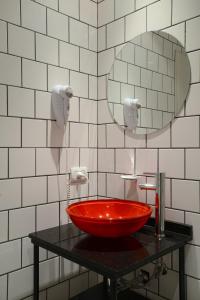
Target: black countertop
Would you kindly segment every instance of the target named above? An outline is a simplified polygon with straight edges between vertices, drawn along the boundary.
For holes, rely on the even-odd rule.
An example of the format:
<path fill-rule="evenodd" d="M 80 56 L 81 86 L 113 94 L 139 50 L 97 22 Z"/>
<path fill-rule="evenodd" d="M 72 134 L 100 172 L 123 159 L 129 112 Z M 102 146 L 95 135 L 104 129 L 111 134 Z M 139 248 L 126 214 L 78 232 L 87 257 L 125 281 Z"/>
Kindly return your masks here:
<path fill-rule="evenodd" d="M 145 225 L 142 229 L 131 236 L 122 238 L 112 239 L 106 239 L 93 237 L 81 231 L 72 224 L 64 225 L 29 234 L 32 242 L 63 257 L 79 264 L 104 276 L 111 278 L 116 279 L 168 253 L 181 247 L 189 241 L 192 240 L 192 226 L 170 222 L 166 222 L 166 237 L 159 241 L 154 234 L 154 220 L 150 218 L 148 225 Z"/>

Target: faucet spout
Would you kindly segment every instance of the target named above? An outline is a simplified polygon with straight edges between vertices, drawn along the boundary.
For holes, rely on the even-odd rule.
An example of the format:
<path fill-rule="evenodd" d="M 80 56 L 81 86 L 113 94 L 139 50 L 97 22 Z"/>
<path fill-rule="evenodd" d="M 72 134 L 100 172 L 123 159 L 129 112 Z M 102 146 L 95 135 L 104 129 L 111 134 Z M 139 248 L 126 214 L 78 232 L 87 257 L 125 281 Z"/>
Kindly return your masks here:
<path fill-rule="evenodd" d="M 139 184 L 140 189 L 143 190 L 148 190 L 155 191 L 155 232 L 158 239 L 162 239 L 165 235 L 165 186 L 165 173 L 144 173 L 144 175 L 149 176 L 154 176 L 156 179 L 156 184 L 151 184 L 147 183 L 143 184 Z"/>
<path fill-rule="evenodd" d="M 156 185 L 152 184 L 145 183 L 147 184 L 139 184 L 140 189 L 143 190 L 156 190 L 157 189 Z"/>

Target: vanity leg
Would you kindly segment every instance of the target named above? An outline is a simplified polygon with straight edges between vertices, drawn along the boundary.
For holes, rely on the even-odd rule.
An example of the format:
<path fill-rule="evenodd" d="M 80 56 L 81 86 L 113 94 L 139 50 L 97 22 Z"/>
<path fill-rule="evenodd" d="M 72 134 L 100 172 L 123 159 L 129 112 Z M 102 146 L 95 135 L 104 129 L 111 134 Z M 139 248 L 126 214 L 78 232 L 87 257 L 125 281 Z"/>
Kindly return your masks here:
<path fill-rule="evenodd" d="M 35 244 L 34 245 L 34 300 L 39 300 L 39 246 Z"/>
<path fill-rule="evenodd" d="M 103 286 L 106 291 L 108 288 L 108 278 L 104 276 L 103 279 Z"/>
<path fill-rule="evenodd" d="M 181 300 L 187 300 L 187 286 L 185 272 L 185 250 L 184 246 L 180 248 L 179 249 L 179 295 L 180 293 L 179 298 Z"/>
<path fill-rule="evenodd" d="M 113 300 L 117 300 L 117 281 L 115 280 L 111 280 L 110 283 L 110 298 L 108 299 Z"/>

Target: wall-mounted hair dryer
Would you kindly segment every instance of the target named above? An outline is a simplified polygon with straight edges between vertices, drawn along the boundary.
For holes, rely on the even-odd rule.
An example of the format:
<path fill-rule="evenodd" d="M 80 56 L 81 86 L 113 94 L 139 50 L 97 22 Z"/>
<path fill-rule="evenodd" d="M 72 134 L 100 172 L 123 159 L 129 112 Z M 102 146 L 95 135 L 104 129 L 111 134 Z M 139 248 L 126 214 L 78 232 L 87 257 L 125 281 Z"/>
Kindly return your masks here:
<path fill-rule="evenodd" d="M 68 120 L 69 115 L 70 103 L 70 99 L 73 95 L 73 92 L 70 86 L 57 85 L 53 88 L 52 93 L 51 99 L 52 103 L 52 109 L 54 117 L 55 117 L 57 126 L 62 129 Z"/>

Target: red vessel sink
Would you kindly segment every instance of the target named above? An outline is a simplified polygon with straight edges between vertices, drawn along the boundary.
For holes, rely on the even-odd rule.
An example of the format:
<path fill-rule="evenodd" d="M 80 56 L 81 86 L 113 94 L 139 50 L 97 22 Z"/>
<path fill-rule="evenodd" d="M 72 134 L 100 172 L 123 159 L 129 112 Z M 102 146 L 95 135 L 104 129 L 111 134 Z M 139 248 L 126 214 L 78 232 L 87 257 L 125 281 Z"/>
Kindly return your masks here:
<path fill-rule="evenodd" d="M 95 200 L 79 202 L 70 205 L 66 210 L 70 217 L 72 221 L 77 227 L 85 232 L 95 236 L 102 237 L 118 237 L 127 236 L 137 231 L 144 226 L 147 221 L 151 215 L 152 211 L 151 207 L 146 204 L 134 201 L 127 200 L 109 199 L 104 199 L 102 200 Z"/>

